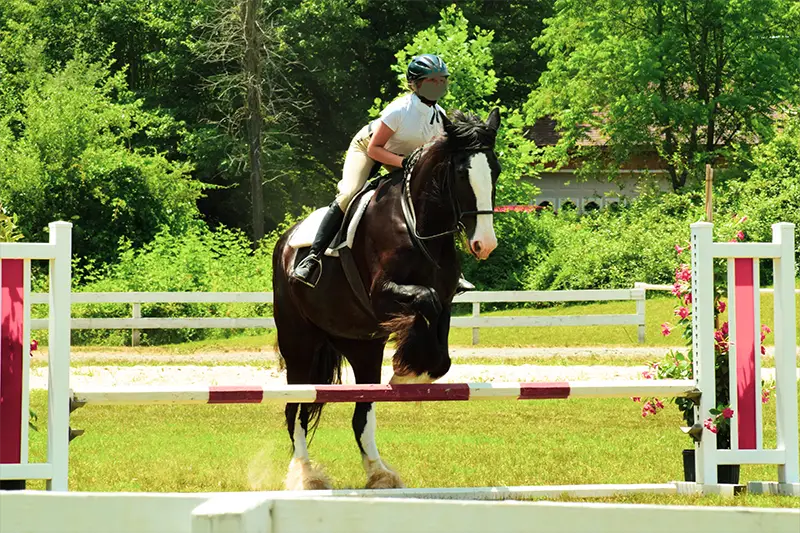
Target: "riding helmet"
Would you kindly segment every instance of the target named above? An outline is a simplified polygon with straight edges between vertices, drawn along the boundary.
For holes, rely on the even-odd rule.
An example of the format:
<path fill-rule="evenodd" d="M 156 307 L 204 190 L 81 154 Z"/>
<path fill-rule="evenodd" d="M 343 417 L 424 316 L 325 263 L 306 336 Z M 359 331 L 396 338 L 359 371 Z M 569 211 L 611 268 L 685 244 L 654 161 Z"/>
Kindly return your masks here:
<path fill-rule="evenodd" d="M 439 56 L 432 54 L 425 54 L 413 57 L 408 66 L 406 75 L 407 81 L 412 82 L 417 80 L 435 76 L 440 76 L 449 77 L 449 72 L 445 63 Z"/>

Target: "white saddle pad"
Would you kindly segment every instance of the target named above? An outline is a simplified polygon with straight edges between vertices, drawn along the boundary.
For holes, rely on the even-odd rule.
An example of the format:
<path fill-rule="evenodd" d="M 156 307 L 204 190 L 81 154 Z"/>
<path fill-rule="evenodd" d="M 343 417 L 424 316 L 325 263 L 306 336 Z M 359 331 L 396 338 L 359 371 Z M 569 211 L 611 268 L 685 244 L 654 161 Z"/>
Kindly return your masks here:
<path fill-rule="evenodd" d="M 304 220 L 292 235 L 289 241 L 289 246 L 296 249 L 307 247 L 311 245 L 323 218 L 328 208 L 326 207 L 314 211 Z M 356 205 L 349 207 L 353 211 L 353 215 L 347 228 L 346 240 L 334 249 L 328 248 L 324 255 L 333 256 L 338 256 L 338 249 L 345 246 L 351 248 L 353 243 L 356 230 L 366 208 L 375 191 L 371 190 L 360 197 Z"/>

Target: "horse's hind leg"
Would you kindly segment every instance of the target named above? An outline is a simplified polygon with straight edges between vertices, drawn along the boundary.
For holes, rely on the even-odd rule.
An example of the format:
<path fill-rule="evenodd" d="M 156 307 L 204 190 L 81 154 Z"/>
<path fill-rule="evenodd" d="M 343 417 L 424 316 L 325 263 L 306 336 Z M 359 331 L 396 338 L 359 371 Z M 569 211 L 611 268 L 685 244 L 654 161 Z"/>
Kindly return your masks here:
<path fill-rule="evenodd" d="M 355 406 L 352 423 L 355 438 L 360 450 L 363 464 L 367 476 L 366 489 L 399 488 L 404 487 L 399 475 L 383 462 L 378 451 L 376 440 L 376 431 L 377 427 L 375 406 L 373 402 L 357 402 Z M 342 351 L 352 366 L 357 384 L 378 384 L 381 380 L 381 369 L 385 340 L 380 340 L 370 341 L 358 341 L 340 340 L 335 342 L 336 346 Z"/>
<path fill-rule="evenodd" d="M 293 455 L 285 481 L 286 490 L 310 490 L 331 488 L 331 483 L 322 470 L 312 464 L 309 457 L 307 445 L 307 436 L 315 408 L 308 404 L 286 403 L 285 414 L 288 432 L 292 443 Z M 313 326 L 301 319 L 292 325 L 292 329 L 287 328 L 282 331 L 285 335 L 279 335 L 278 342 L 280 351 L 285 363 L 288 385 L 313 383 L 315 356 L 321 350 L 330 349 L 322 333 Z M 291 338 L 284 333 L 292 330 Z M 322 407 L 318 405 L 316 415 Z"/>

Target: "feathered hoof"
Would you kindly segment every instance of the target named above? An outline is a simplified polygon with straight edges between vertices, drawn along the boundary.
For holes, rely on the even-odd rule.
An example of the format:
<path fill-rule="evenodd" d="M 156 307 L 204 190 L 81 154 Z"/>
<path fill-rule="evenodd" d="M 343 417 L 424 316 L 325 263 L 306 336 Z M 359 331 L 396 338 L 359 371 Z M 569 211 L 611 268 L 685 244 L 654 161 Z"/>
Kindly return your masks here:
<path fill-rule="evenodd" d="M 294 458 L 290 463 L 286 478 L 284 483 L 286 490 L 322 490 L 331 489 L 332 485 L 330 480 L 321 468 L 315 466 L 308 460 Z"/>
<path fill-rule="evenodd" d="M 390 470 L 377 470 L 370 473 L 365 489 L 380 489 L 405 488 L 405 486 L 402 482 L 398 474 Z"/>

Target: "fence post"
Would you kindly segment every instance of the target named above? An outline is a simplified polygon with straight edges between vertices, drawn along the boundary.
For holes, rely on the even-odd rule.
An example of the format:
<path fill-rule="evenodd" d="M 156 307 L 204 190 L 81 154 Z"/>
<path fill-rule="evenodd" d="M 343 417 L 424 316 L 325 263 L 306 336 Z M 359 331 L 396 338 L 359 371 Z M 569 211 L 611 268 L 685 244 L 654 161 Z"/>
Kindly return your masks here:
<path fill-rule="evenodd" d="M 478 345 L 480 340 L 480 327 L 473 327 L 472 332 L 472 345 Z M 480 316 L 480 302 L 473 302 L 472 307 L 472 317 L 476 318 Z"/>
<path fill-rule="evenodd" d="M 644 344 L 645 340 L 646 322 L 645 315 L 646 293 L 645 284 L 640 282 L 635 282 L 634 289 L 641 289 L 641 298 L 639 298 L 637 294 L 633 295 L 636 299 L 636 312 L 640 321 L 638 327 L 638 344 Z"/>
<path fill-rule="evenodd" d="M 141 302 L 132 302 L 132 318 L 136 319 L 141 318 Z M 136 329 L 132 329 L 132 346 L 139 346 L 140 342 L 140 330 Z"/>

